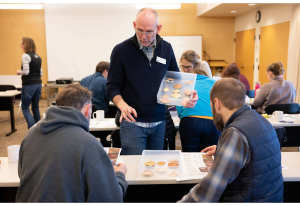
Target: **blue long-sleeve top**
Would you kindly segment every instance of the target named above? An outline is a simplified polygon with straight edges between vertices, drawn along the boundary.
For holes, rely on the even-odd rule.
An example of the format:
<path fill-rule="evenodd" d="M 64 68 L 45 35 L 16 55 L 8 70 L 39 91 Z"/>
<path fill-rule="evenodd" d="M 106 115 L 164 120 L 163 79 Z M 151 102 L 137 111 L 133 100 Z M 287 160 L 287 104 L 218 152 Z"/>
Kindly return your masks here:
<path fill-rule="evenodd" d="M 95 72 L 95 73 L 84 78 L 80 81 L 80 84 L 88 89 L 93 92 L 92 103 L 92 104 L 96 105 L 98 110 L 104 110 L 106 114 L 108 112 L 109 100 L 107 96 L 106 95 L 105 90 L 107 81 L 100 72 Z"/>
<path fill-rule="evenodd" d="M 210 91 L 216 81 L 214 79 L 201 75 L 198 74 L 197 77 L 195 84 L 195 88 L 194 88 L 197 92 L 199 99 L 197 103 L 193 109 L 191 108 L 187 108 L 180 106 L 176 106 L 179 118 L 181 118 L 189 116 L 194 116 L 203 117 L 207 119 L 212 119 L 212 112 L 210 104 Z"/>
<path fill-rule="evenodd" d="M 124 101 L 130 106 L 136 110 L 137 114 L 137 118 L 135 118 L 137 122 L 156 122 L 164 120 L 166 118 L 165 114 L 166 106 L 162 104 L 157 104 L 157 95 L 161 82 L 167 71 L 179 71 L 176 61 L 172 46 L 158 35 L 156 35 L 156 42 L 157 40 L 155 51 L 153 57 L 150 62 L 145 54 L 140 48 L 136 36 L 132 37 L 117 45 L 115 47 L 112 52 L 106 88 L 106 93 L 111 101 L 117 95 L 121 95 Z M 163 63 L 157 62 L 157 56 L 166 60 L 165 64 Z"/>

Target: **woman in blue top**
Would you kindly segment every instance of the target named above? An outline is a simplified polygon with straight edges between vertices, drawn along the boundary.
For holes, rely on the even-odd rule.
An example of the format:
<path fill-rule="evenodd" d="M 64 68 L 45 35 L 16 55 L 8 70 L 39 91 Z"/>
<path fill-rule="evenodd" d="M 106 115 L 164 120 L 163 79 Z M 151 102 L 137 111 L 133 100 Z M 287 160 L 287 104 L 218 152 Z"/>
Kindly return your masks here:
<path fill-rule="evenodd" d="M 181 119 L 179 127 L 179 130 L 182 147 L 183 152 L 200 152 L 205 148 L 212 145 L 217 145 L 218 140 L 220 136 L 221 132 L 218 131 L 213 122 L 213 118 L 210 103 L 210 91 L 216 81 L 211 78 L 209 78 L 203 70 L 197 69 L 199 63 L 197 58 L 197 54 L 192 50 L 188 50 L 182 54 L 180 61 L 181 65 L 180 66 L 184 72 L 191 72 L 197 74 L 197 78 L 195 84 L 195 90 L 197 91 L 199 99 L 197 103 L 193 109 L 187 108 L 180 106 L 176 106 L 179 118 Z"/>

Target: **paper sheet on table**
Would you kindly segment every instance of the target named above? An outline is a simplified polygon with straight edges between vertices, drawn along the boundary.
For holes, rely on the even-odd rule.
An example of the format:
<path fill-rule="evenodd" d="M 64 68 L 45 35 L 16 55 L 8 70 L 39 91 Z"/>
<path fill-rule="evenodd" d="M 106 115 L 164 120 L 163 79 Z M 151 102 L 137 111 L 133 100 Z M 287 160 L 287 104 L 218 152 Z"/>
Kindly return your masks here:
<path fill-rule="evenodd" d="M 104 149 L 108 155 L 109 159 L 112 161 L 113 161 L 118 164 L 120 163 L 124 163 L 123 161 L 119 161 L 119 158 L 122 148 L 116 148 L 104 147 Z"/>
<path fill-rule="evenodd" d="M 296 117 L 292 116 L 283 116 L 283 120 L 286 121 L 291 122 L 295 122 L 300 121 L 300 119 Z"/>
<path fill-rule="evenodd" d="M 104 127 L 108 125 L 114 126 L 115 124 L 115 120 L 113 119 L 106 121 L 92 121 L 91 119 L 90 123 L 90 127 L 92 128 L 95 128 Z"/>
<path fill-rule="evenodd" d="M 179 181 L 195 179 L 203 178 L 209 171 L 213 163 L 213 158 L 214 157 L 205 155 L 205 153 L 182 153 L 183 160 L 182 175 L 175 180 Z"/>

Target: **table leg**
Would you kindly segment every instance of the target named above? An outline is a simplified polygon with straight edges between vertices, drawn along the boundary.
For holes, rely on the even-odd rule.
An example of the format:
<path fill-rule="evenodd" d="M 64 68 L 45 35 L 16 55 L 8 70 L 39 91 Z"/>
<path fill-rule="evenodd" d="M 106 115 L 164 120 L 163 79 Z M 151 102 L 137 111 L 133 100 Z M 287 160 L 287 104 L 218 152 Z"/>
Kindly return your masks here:
<path fill-rule="evenodd" d="M 10 111 L 11 127 L 11 132 L 7 133 L 6 136 L 8 136 L 17 131 L 15 128 L 15 123 L 14 112 L 13 99 L 14 97 L 9 98 L 11 99 L 8 106 L 9 106 Z"/>
<path fill-rule="evenodd" d="M 46 86 L 46 93 L 47 103 L 47 107 L 50 107 L 49 100 L 50 102 L 49 97 L 49 88 L 50 87 Z"/>

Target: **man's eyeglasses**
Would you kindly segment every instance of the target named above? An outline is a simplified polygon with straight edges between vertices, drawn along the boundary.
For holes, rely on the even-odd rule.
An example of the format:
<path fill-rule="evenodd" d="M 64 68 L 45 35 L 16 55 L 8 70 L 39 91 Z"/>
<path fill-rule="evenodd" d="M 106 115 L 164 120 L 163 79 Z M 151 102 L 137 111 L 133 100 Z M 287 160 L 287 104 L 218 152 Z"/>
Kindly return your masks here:
<path fill-rule="evenodd" d="M 156 31 L 149 32 L 145 32 L 139 30 L 136 30 L 136 34 L 140 36 L 143 36 L 144 34 L 145 33 L 146 36 L 149 37 L 153 36 L 155 32 Z"/>
<path fill-rule="evenodd" d="M 180 65 L 180 68 L 184 70 L 191 71 L 192 70 L 192 66 L 186 66 Z"/>

